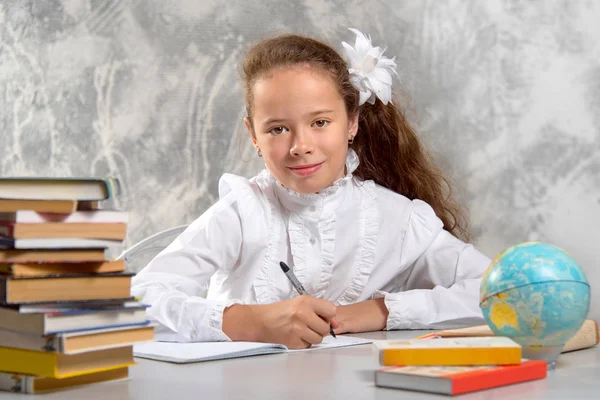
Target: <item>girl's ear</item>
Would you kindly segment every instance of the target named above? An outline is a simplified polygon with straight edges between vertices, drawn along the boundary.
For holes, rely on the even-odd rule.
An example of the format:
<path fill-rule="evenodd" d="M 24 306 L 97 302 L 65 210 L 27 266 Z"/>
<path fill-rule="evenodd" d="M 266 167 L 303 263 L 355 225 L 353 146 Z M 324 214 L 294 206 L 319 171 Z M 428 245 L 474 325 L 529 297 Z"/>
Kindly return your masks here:
<path fill-rule="evenodd" d="M 355 137 L 358 132 L 358 122 L 359 114 L 357 113 L 349 116 L 349 125 L 348 129 L 349 133 L 349 137 L 348 139 L 350 140 Z"/>
<path fill-rule="evenodd" d="M 258 149 L 258 144 L 254 130 L 248 117 L 244 117 L 244 124 L 250 136 L 252 142 L 255 148 Z"/>

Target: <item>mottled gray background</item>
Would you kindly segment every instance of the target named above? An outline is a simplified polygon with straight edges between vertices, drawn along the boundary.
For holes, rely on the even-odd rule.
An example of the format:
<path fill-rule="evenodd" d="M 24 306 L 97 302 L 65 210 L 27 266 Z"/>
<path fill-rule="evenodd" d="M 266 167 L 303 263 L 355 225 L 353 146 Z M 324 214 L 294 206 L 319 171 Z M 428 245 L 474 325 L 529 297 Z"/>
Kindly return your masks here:
<path fill-rule="evenodd" d="M 375 44 L 388 47 L 387 54 L 397 56 L 404 104 L 424 140 L 453 179 L 459 196 L 470 209 L 474 242 L 491 258 L 512 243 L 539 239 L 565 248 L 581 263 L 594 287 L 599 279 L 600 162 L 600 1 L 512 1 L 308 0 L 291 2 L 269 1 L 145 0 L 132 1 L 74 0 L 36 1 L 0 0 L 0 175 L 117 175 L 126 189 L 116 206 L 132 211 L 128 245 L 163 229 L 190 222 L 217 199 L 217 180 L 224 171 L 250 176 L 262 168 L 242 130 L 243 103 L 237 69 L 243 52 L 256 40 L 282 31 L 308 34 L 340 46 L 340 40 L 354 41 L 347 27 L 354 27 L 372 35 Z M 599 291 L 596 286 L 592 317 L 600 318 Z"/>

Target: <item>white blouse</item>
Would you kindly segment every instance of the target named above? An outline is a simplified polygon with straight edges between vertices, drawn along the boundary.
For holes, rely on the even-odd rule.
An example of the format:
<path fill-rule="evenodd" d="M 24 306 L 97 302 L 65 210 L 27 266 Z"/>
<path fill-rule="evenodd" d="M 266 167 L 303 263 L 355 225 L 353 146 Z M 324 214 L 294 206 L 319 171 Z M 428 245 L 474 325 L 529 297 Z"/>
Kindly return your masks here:
<path fill-rule="evenodd" d="M 220 200 L 196 220 L 133 279 L 132 294 L 151 306 L 148 310 L 149 318 L 158 323 L 156 339 L 185 342 L 198 341 L 225 341 L 230 339 L 222 332 L 223 309 L 233 304 L 265 304 L 293 298 L 298 295 L 278 265 L 281 260 L 287 263 L 310 295 L 342 305 L 383 297 L 389 312 L 386 329 L 440 329 L 484 323 L 478 303 L 480 279 L 490 260 L 471 245 L 462 242 L 443 229 L 443 224 L 428 204 L 419 200 L 411 200 L 374 183 L 353 178 L 352 173 L 358 165 L 357 154 L 350 148 L 346 163 L 347 175 L 318 194 L 303 195 L 285 188 L 265 170 L 251 180 L 226 173 L 219 182 Z M 206 297 L 199 296 L 208 289 Z"/>

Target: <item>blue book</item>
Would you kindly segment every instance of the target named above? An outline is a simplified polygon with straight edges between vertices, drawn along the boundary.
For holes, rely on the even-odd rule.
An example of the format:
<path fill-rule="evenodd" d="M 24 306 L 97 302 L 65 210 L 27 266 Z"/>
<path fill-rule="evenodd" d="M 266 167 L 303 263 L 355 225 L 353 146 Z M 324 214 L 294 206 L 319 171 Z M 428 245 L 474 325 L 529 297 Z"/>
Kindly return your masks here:
<path fill-rule="evenodd" d="M 74 178 L 36 177 L 6 177 L 0 179 L 0 199 L 25 200 L 65 200 L 88 201 L 100 201 L 105 200 L 119 196 L 121 192 L 121 185 L 118 178 Z"/>

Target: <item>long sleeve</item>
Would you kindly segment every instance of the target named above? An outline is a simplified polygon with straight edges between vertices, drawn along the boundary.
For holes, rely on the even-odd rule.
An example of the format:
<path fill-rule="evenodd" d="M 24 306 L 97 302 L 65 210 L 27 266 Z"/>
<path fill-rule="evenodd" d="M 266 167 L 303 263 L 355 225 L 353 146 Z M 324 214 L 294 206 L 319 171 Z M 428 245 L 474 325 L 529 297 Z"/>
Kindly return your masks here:
<path fill-rule="evenodd" d="M 202 341 L 226 341 L 230 339 L 222 332 L 223 309 L 236 302 L 232 300 L 226 301 L 209 300 L 199 296 L 206 288 L 212 275 L 219 269 L 232 269 L 238 260 L 242 241 L 241 223 L 234 194 L 231 192 L 214 205 L 195 221 L 172 243 L 158 255 L 132 280 L 132 296 L 139 297 L 143 303 L 149 304 L 148 315 L 151 320 L 158 323 L 155 337 L 160 340 L 185 342 Z"/>
<path fill-rule="evenodd" d="M 442 329 L 483 324 L 484 320 L 479 307 L 479 290 L 482 275 L 491 261 L 471 245 L 461 241 L 443 229 L 443 225 L 430 206 L 415 199 L 413 208 L 402 246 L 402 262 L 411 266 L 406 280 L 397 293 L 385 293 L 385 303 L 389 311 L 387 329 Z"/>

